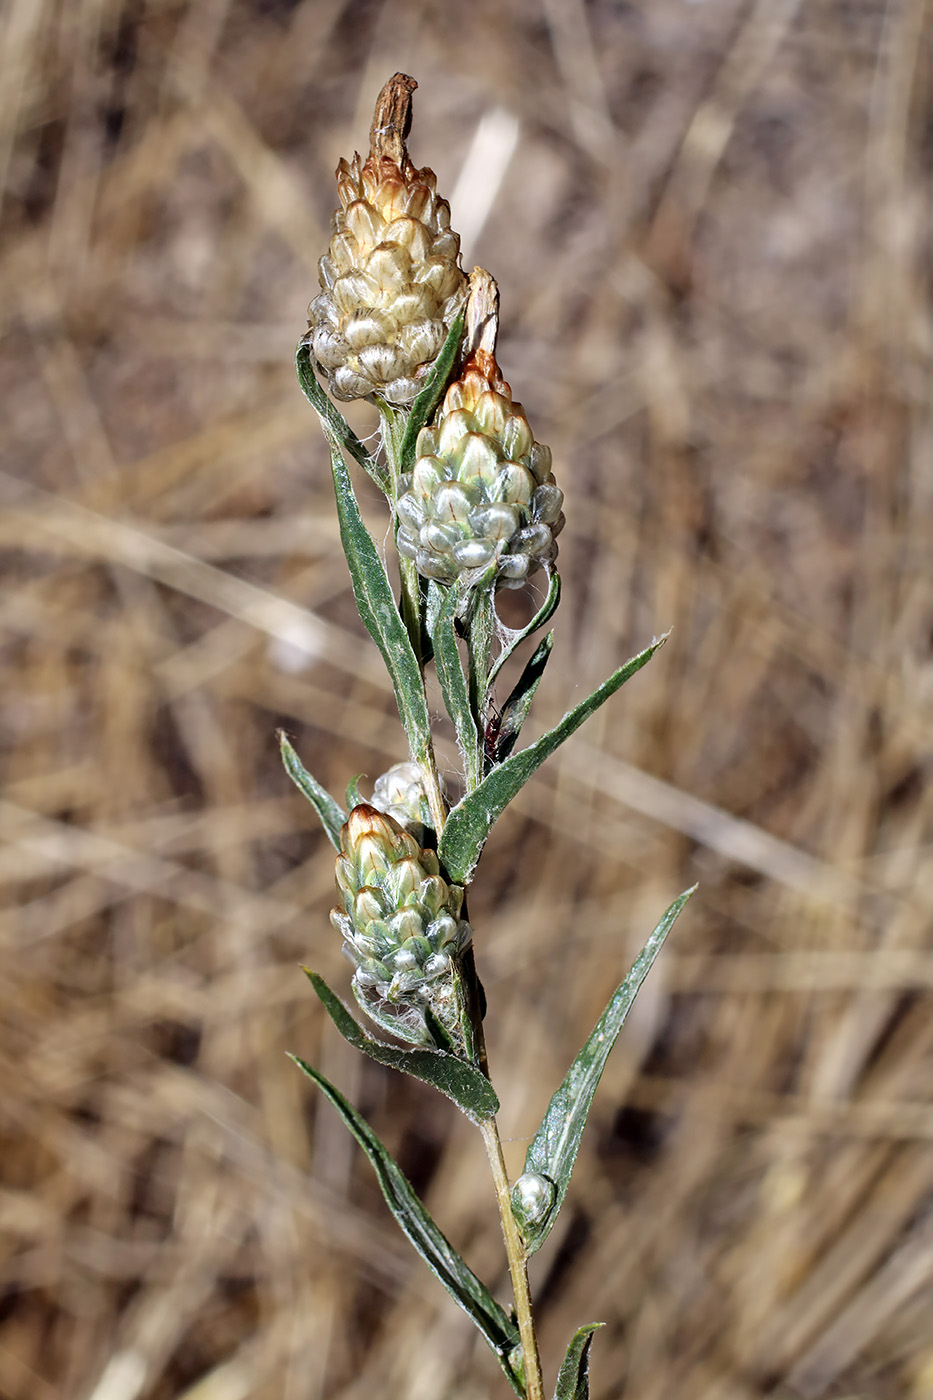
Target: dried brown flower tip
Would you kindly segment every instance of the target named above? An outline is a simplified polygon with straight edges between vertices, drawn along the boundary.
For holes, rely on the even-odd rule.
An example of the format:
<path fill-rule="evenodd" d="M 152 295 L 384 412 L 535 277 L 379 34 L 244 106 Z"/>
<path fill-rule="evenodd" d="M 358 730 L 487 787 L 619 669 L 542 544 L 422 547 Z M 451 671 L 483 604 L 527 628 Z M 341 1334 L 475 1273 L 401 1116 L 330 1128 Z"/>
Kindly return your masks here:
<path fill-rule="evenodd" d="M 351 164 L 342 159 L 336 171 L 340 206 L 334 214 L 329 252 L 319 262 L 322 291 L 310 304 L 308 341 L 335 397 L 344 401 L 377 394 L 392 404 L 407 404 L 417 395 L 441 348 L 466 294 L 466 279 L 459 265 L 459 236 L 451 230 L 449 204 L 436 194 L 436 175 L 427 167 L 419 170 L 411 163 L 406 144 L 415 80 L 398 73 L 384 87 L 377 102 L 370 137 L 370 153 L 364 162 L 357 152 Z"/>

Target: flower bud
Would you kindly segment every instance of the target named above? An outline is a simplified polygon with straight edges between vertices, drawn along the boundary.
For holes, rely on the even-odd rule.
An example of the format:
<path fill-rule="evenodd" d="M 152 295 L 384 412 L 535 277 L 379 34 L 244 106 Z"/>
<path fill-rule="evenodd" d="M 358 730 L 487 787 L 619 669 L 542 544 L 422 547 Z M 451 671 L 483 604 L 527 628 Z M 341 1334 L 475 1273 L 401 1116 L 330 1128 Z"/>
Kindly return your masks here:
<path fill-rule="evenodd" d="M 431 815 L 420 768 L 414 762 L 407 761 L 394 765 L 375 782 L 371 805 L 378 810 L 390 816 L 422 843 L 426 827 L 431 827 Z"/>
<path fill-rule="evenodd" d="M 511 1193 L 511 1201 L 513 1213 L 518 1221 L 520 1228 L 543 1225 L 553 1206 L 556 1194 L 554 1183 L 547 1177 L 532 1171 L 523 1173 L 514 1183 Z"/>
<path fill-rule="evenodd" d="M 502 587 L 520 587 L 539 567 L 551 568 L 557 555 L 557 536 L 563 526 L 563 495 L 552 476 L 550 450 L 535 442 L 522 406 L 514 401 L 495 359 L 498 293 L 492 277 L 476 268 L 470 279 L 466 340 L 469 355 L 459 377 L 448 389 L 435 421 L 419 433 L 416 464 L 398 503 L 398 549 L 414 562 L 422 575 L 450 585 L 462 574 L 495 564 L 496 580 Z"/>
<path fill-rule="evenodd" d="M 351 163 L 341 160 L 336 171 L 340 205 L 333 218 L 330 248 L 320 262 L 321 293 L 310 303 L 307 342 L 336 399 L 349 400 L 377 394 L 393 404 L 409 404 L 419 392 L 461 308 L 466 292 L 466 280 L 459 266 L 459 236 L 449 229 L 449 204 L 437 196 L 434 171 L 414 168 L 406 147 L 414 79 L 397 73 L 379 94 L 371 132 L 369 157 L 363 162 L 358 152 Z"/>
<path fill-rule="evenodd" d="M 341 831 L 341 852 L 337 858 L 337 886 L 342 906 L 332 910 L 331 921 L 344 938 L 344 950 L 356 967 L 354 983 L 359 1000 L 379 1024 L 385 1024 L 385 1016 L 376 1014 L 386 1002 L 399 1013 L 399 1025 L 415 1030 L 427 1044 L 431 1039 L 424 1022 L 424 1007 L 431 1006 L 438 1018 L 451 1000 L 450 987 L 453 966 L 472 940 L 471 926 L 460 917 L 463 900 L 463 888 L 444 881 L 435 852 L 424 848 L 392 817 L 365 803 L 354 807 Z"/>

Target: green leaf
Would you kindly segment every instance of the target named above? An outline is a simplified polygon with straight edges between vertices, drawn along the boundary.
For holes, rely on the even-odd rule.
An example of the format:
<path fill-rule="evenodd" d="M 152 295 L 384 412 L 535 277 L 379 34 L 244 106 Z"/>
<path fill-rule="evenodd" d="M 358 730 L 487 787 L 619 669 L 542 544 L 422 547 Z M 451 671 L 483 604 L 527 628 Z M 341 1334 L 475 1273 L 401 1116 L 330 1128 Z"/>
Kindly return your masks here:
<path fill-rule="evenodd" d="M 430 636 L 437 627 L 437 621 L 447 596 L 448 589 L 440 585 L 437 581 L 432 579 L 427 582 L 425 609 L 426 628 Z"/>
<path fill-rule="evenodd" d="M 318 974 L 306 968 L 305 972 L 318 996 L 338 1030 L 350 1044 L 377 1062 L 400 1070 L 436 1088 L 454 1102 L 474 1123 L 479 1124 L 495 1115 L 499 1107 L 498 1100 L 490 1082 L 480 1071 L 454 1055 L 431 1049 L 408 1050 L 389 1045 L 368 1035 L 357 1022 L 345 1005 Z"/>
<path fill-rule="evenodd" d="M 370 1160 L 389 1208 L 403 1232 L 443 1285 L 483 1334 L 517 1395 L 524 1397 L 524 1387 L 509 1357 L 519 1343 L 517 1327 L 445 1237 L 413 1190 L 410 1184 L 383 1144 L 362 1117 L 327 1079 L 311 1066 L 296 1056 L 290 1056 L 302 1071 L 317 1083 L 334 1106 Z"/>
<path fill-rule="evenodd" d="M 667 633 L 618 669 L 587 698 L 565 714 L 559 723 L 535 742 L 494 768 L 473 792 L 466 795 L 450 813 L 440 841 L 438 854 L 452 881 L 463 884 L 469 883 L 491 827 L 508 804 L 544 761 L 594 712 L 649 660 L 666 639 Z"/>
<path fill-rule="evenodd" d="M 425 386 L 413 401 L 406 429 L 399 452 L 399 469 L 405 474 L 413 469 L 418 434 L 430 419 L 438 402 L 446 387 L 459 351 L 464 325 L 464 316 L 462 312 L 453 323 Z"/>
<path fill-rule="evenodd" d="M 330 840 L 337 850 L 341 850 L 340 831 L 347 818 L 347 814 L 339 804 L 314 778 L 304 767 L 284 731 L 278 730 L 281 756 L 285 767 L 292 780 L 313 806 Z"/>
<path fill-rule="evenodd" d="M 349 811 L 361 804 L 364 800 L 360 792 L 359 786 L 360 778 L 364 775 L 358 774 L 347 784 L 345 792 L 345 799 Z"/>
<path fill-rule="evenodd" d="M 361 618 L 380 649 L 393 683 L 400 716 L 409 740 L 413 759 L 426 760 L 431 745 L 430 723 L 421 672 L 405 626 L 399 614 L 385 568 L 370 535 L 362 521 L 347 467 L 332 437 L 331 456 L 341 538 L 351 575 L 355 599 Z"/>
<path fill-rule="evenodd" d="M 561 592 L 561 583 L 560 576 L 556 571 L 551 575 L 548 593 L 542 606 L 524 629 L 516 630 L 506 629 L 509 638 L 490 670 L 488 682 L 491 687 L 502 667 L 510 658 L 519 645 L 548 622 L 555 612 L 560 600 Z"/>
<path fill-rule="evenodd" d="M 544 1179 L 554 1189 L 547 1209 L 531 1215 L 523 1209 L 518 1184 L 513 1188 L 512 1203 L 529 1254 L 537 1251 L 548 1235 L 564 1199 L 593 1097 L 606 1063 L 637 993 L 676 919 L 692 893 L 693 888 L 680 895 L 665 913 L 626 977 L 614 994 L 551 1101 L 526 1154 L 524 1172 Z"/>
<path fill-rule="evenodd" d="M 458 582 L 449 589 L 431 634 L 434 651 L 435 666 L 446 710 L 454 724 L 459 749 L 464 762 L 468 790 L 476 787 L 480 779 L 481 760 L 480 739 L 471 705 L 467 679 L 465 675 L 457 642 L 455 619 L 465 596 Z"/>
<path fill-rule="evenodd" d="M 519 736 L 552 650 L 555 632 L 549 632 L 540 643 L 526 665 L 518 681 L 502 706 L 499 717 L 495 748 L 495 762 L 501 763 L 509 756 Z"/>
<path fill-rule="evenodd" d="M 456 1054 L 456 1047 L 452 1035 L 436 1016 L 429 1004 L 424 1006 L 424 1018 L 426 1027 L 437 1049 L 447 1053 Z"/>
<path fill-rule="evenodd" d="M 333 437 L 369 475 L 384 494 L 390 494 L 389 477 L 384 467 L 370 454 L 325 393 L 317 379 L 314 370 L 314 361 L 308 344 L 302 340 L 297 348 L 296 365 L 299 382 L 303 392 L 317 413 L 329 437 Z"/>
<path fill-rule="evenodd" d="M 470 703 L 478 723 L 485 710 L 489 694 L 489 661 L 494 633 L 495 616 L 493 599 L 496 570 L 495 559 L 481 572 L 477 572 L 469 586 L 469 611 L 466 630 L 468 661 Z"/>
<path fill-rule="evenodd" d="M 554 1400 L 589 1400 L 589 1354 L 593 1335 L 604 1323 L 586 1324 L 576 1332 L 571 1342 L 559 1373 L 554 1394 Z"/>

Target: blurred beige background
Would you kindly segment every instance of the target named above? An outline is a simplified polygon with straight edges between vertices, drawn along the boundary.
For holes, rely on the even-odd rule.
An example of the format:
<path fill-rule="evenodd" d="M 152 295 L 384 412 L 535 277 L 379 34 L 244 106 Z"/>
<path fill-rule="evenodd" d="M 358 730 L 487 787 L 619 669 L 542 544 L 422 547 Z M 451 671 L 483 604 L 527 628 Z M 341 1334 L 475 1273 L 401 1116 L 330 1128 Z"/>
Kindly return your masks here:
<path fill-rule="evenodd" d="M 488 1035 L 513 1170 L 555 1084 L 658 915 L 682 887 L 701 881 L 607 1068 L 564 1214 L 533 1270 L 549 1376 L 577 1324 L 604 1318 L 593 1352 L 593 1400 L 890 1400 L 933 1396 L 933 1230 L 931 721 L 933 717 L 933 432 L 929 282 L 933 29 L 924 0 L 475 0 L 8 0 L 0 17 L 2 512 L 3 971 L 0 980 L 0 1394 L 7 1400 L 469 1400 L 507 1393 L 486 1347 L 396 1232 L 364 1160 L 284 1051 L 311 1057 L 367 1113 L 470 1263 L 507 1297 L 501 1244 L 480 1139 L 447 1102 L 353 1057 L 323 1016 L 297 965 L 308 960 L 346 994 L 349 974 L 329 925 L 333 856 L 276 758 L 275 727 L 286 726 L 309 767 L 335 790 L 404 756 L 389 692 L 352 608 L 317 422 L 297 389 L 291 360 L 327 236 L 337 157 L 365 145 L 375 93 L 396 68 L 418 78 L 412 156 L 435 169 L 465 246 L 502 284 L 502 363 L 567 493 L 557 648 L 529 725 L 535 734 L 656 631 L 675 628 L 666 648 L 536 779 L 491 838 L 470 903 L 490 1006 Z"/>

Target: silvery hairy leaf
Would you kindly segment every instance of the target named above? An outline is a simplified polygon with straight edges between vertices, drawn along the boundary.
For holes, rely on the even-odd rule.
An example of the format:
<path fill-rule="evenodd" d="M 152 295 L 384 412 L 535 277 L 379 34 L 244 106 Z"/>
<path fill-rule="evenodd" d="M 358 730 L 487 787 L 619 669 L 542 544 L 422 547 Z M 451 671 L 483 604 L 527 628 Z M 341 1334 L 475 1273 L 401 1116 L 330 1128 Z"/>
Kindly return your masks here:
<path fill-rule="evenodd" d="M 576 1332 L 571 1342 L 560 1370 L 554 1394 L 554 1400 L 589 1400 L 589 1354 L 593 1335 L 604 1323 L 586 1324 Z"/>
<path fill-rule="evenodd" d="M 433 1086 L 453 1101 L 473 1122 L 478 1124 L 494 1116 L 499 1107 L 498 1099 L 489 1080 L 475 1067 L 454 1055 L 438 1049 L 406 1049 L 388 1044 L 371 1036 L 362 1028 L 321 976 L 306 968 L 305 972 L 315 991 L 338 1030 L 350 1044 L 377 1062 L 397 1069 Z"/>
<path fill-rule="evenodd" d="M 513 1187 L 512 1206 L 529 1254 L 537 1252 L 552 1228 L 566 1193 L 593 1097 L 609 1056 L 637 994 L 676 919 L 694 890 L 684 892 L 666 911 L 624 981 L 620 984 L 551 1100 L 540 1125 L 526 1153 L 524 1171 Z"/>
<path fill-rule="evenodd" d="M 490 828 L 508 804 L 543 763 L 593 713 L 633 675 L 644 666 L 666 639 L 666 635 L 652 641 L 650 645 L 615 671 L 591 695 L 565 714 L 558 724 L 535 742 L 495 767 L 474 791 L 467 794 L 450 813 L 439 844 L 438 854 L 451 879 L 463 885 L 470 883 Z"/>
<path fill-rule="evenodd" d="M 399 465 L 402 472 L 410 472 L 415 461 L 417 438 L 420 431 L 429 421 L 446 387 L 458 355 L 464 327 L 464 316 L 462 312 L 453 323 L 428 379 L 424 387 L 413 401 L 399 452 Z"/>
<path fill-rule="evenodd" d="M 299 382 L 305 396 L 317 413 L 328 436 L 334 438 L 367 473 L 385 494 L 389 493 L 389 479 L 385 468 L 371 455 L 323 390 L 315 375 L 314 362 L 308 344 L 304 341 L 299 343 L 296 357 L 296 366 Z"/>
<path fill-rule="evenodd" d="M 390 1210 L 403 1232 L 449 1293 L 479 1329 L 497 1358 L 515 1393 L 524 1398 L 525 1390 L 514 1360 L 519 1343 L 517 1326 L 468 1266 L 441 1231 L 384 1145 L 363 1118 L 329 1081 L 314 1068 L 296 1056 L 291 1056 L 299 1068 L 321 1088 L 368 1157 Z"/>
<path fill-rule="evenodd" d="M 294 783 L 313 806 L 329 839 L 336 849 L 340 851 L 340 830 L 348 815 L 337 801 L 324 789 L 304 767 L 283 730 L 278 733 L 281 754 L 286 770 Z"/>
<path fill-rule="evenodd" d="M 468 791 L 479 783 L 481 763 L 479 735 L 470 699 L 468 681 L 464 672 L 458 644 L 455 624 L 458 612 L 464 601 L 464 591 L 459 582 L 449 588 L 431 631 L 435 666 L 447 712 L 454 724 L 458 745 L 463 761 Z"/>
<path fill-rule="evenodd" d="M 550 656 L 554 640 L 554 633 L 550 632 L 544 637 L 527 663 L 513 689 L 502 705 L 496 725 L 495 745 L 491 745 L 492 752 L 486 752 L 487 764 L 501 763 L 509 756 L 517 741 Z"/>
<path fill-rule="evenodd" d="M 415 760 L 424 760 L 431 749 L 431 729 L 421 672 L 406 628 L 399 613 L 385 568 L 372 539 L 362 520 L 348 470 L 334 438 L 328 433 L 341 539 L 351 575 L 354 595 L 360 616 L 380 650 L 392 680 L 401 719 Z"/>

